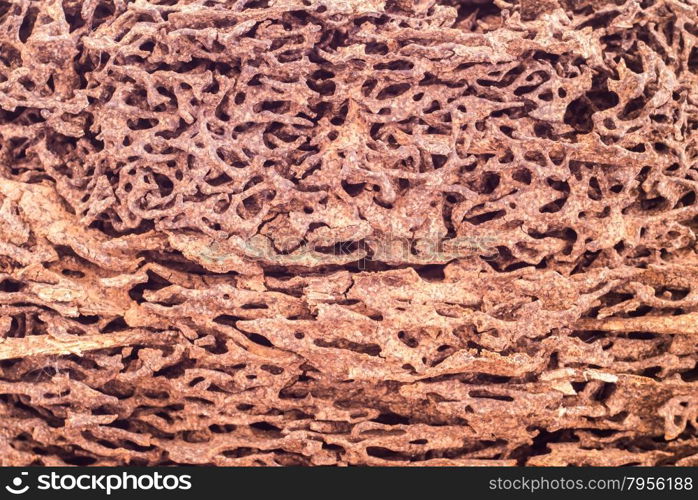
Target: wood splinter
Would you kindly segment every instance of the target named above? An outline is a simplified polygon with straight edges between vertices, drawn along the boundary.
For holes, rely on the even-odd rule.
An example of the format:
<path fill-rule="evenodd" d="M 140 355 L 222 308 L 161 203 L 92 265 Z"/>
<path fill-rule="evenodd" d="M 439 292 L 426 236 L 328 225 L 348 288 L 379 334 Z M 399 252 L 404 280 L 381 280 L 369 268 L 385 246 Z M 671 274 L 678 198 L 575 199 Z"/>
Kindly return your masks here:
<path fill-rule="evenodd" d="M 698 335 L 698 313 L 689 313 L 676 316 L 669 316 L 665 317 L 655 316 L 650 316 L 627 318 L 585 319 L 581 319 L 575 323 L 576 329 L 583 330 L 595 330 L 611 332 L 641 332 L 661 334 L 684 335 Z"/>
<path fill-rule="evenodd" d="M 117 333 L 76 336 L 63 336 L 41 335 L 18 338 L 7 338 L 0 342 L 0 360 L 19 358 L 42 355 L 62 355 L 75 354 L 80 355 L 82 352 L 108 348 L 121 347 L 138 344 L 143 345 L 153 345 L 173 342 L 177 335 L 172 332 L 161 332 L 157 333 L 144 331 L 130 331 Z"/>

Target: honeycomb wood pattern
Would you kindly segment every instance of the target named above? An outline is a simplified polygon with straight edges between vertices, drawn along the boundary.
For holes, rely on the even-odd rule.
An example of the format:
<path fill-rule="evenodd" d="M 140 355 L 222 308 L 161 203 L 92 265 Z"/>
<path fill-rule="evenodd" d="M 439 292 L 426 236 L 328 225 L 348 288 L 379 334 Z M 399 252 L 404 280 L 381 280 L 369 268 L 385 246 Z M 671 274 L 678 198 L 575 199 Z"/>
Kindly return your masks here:
<path fill-rule="evenodd" d="M 0 0 L 0 465 L 698 465 L 698 202 L 698 0 Z"/>

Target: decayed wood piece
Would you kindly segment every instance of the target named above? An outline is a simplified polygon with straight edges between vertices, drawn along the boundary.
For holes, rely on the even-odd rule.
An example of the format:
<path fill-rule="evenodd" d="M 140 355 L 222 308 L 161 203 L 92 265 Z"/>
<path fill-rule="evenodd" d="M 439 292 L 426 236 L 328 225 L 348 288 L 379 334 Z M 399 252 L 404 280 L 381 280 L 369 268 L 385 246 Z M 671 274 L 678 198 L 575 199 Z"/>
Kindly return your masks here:
<path fill-rule="evenodd" d="M 696 253 L 698 130 L 698 14 L 694 0 L 349 0 L 174 1 L 17 0 L 0 8 L 0 465 L 211 465 L 698 465 L 698 257 Z"/>

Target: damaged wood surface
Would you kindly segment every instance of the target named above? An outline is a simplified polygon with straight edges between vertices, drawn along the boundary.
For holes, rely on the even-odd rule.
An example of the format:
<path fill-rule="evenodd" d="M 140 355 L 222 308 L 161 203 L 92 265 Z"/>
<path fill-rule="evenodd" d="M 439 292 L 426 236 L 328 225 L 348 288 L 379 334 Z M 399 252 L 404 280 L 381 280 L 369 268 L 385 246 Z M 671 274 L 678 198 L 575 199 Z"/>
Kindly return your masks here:
<path fill-rule="evenodd" d="M 0 0 L 0 465 L 14 465 L 698 465 L 698 255 L 698 4 L 693 0 L 230 0 Z"/>

